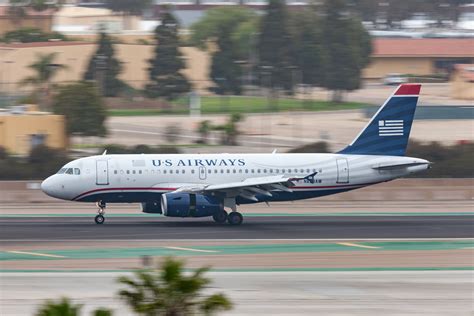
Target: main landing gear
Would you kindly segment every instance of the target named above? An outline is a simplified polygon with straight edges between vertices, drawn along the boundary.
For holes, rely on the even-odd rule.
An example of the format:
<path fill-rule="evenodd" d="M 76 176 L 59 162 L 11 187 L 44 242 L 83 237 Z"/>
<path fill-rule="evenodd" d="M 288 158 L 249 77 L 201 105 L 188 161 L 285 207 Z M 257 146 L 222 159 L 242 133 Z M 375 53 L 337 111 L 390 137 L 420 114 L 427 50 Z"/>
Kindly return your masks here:
<path fill-rule="evenodd" d="M 98 211 L 98 215 L 95 216 L 95 223 L 98 224 L 103 224 L 105 220 L 104 214 L 105 214 L 106 203 L 102 201 L 98 201 L 97 203 Z"/>
<path fill-rule="evenodd" d="M 242 224 L 243 220 L 243 218 L 242 214 L 236 211 L 231 211 L 233 212 L 228 213 L 224 210 L 221 210 L 221 211 L 213 215 L 213 220 L 217 223 L 222 224 L 226 222 L 227 221 L 229 225 L 235 226 L 238 225 Z"/>
<path fill-rule="evenodd" d="M 220 211 L 213 215 L 213 217 L 214 221 L 220 224 L 222 224 L 226 222 L 227 221 L 229 225 L 236 226 L 242 224 L 243 220 L 243 217 L 241 213 L 237 212 L 235 198 L 228 198 L 224 199 L 224 207 L 229 207 L 232 211 L 228 214 L 223 207 Z"/>

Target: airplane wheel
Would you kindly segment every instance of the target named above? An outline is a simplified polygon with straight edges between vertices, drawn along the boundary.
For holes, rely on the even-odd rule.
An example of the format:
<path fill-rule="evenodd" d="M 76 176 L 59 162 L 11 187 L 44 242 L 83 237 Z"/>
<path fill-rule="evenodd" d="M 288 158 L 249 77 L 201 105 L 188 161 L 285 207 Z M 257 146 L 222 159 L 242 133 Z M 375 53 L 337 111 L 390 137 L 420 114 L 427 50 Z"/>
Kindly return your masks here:
<path fill-rule="evenodd" d="M 98 224 L 103 224 L 105 220 L 105 217 L 102 215 L 97 215 L 95 218 L 95 223 Z"/>
<path fill-rule="evenodd" d="M 213 220 L 217 223 L 221 224 L 226 222 L 228 218 L 228 215 L 226 211 L 225 210 L 221 210 L 221 211 L 214 214 L 213 216 Z"/>
<path fill-rule="evenodd" d="M 228 216 L 227 220 L 230 225 L 234 226 L 242 224 L 243 220 L 243 216 L 238 212 L 231 212 Z"/>

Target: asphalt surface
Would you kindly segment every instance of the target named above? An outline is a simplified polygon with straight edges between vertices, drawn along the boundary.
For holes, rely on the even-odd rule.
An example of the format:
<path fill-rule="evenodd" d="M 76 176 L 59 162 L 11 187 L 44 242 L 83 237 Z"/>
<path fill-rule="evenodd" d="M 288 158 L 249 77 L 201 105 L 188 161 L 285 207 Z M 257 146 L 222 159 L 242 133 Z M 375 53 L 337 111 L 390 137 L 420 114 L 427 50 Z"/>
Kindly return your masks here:
<path fill-rule="evenodd" d="M 272 217 L 266 216 L 244 217 L 244 223 L 240 226 L 218 225 L 209 218 L 197 219 L 185 219 L 157 217 L 108 217 L 103 225 L 94 224 L 93 217 L 13 217 L 0 219 L 0 240 L 6 241 L 21 240 L 49 241 L 72 240 L 126 240 L 149 239 L 188 239 L 192 240 L 207 239 L 270 239 L 359 238 L 470 238 L 474 237 L 474 216 L 466 216 L 460 215 L 456 216 L 282 216 Z"/>

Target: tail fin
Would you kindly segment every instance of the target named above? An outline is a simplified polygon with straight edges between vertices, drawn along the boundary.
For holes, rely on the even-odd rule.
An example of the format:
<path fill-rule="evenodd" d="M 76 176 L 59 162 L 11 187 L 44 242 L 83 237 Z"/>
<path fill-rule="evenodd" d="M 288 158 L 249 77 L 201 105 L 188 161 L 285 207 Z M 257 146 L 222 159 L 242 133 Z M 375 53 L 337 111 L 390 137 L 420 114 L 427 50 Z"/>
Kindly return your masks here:
<path fill-rule="evenodd" d="M 397 89 L 386 101 L 379 109 L 365 128 L 360 133 L 351 144 L 338 153 L 344 154 L 390 155 L 395 156 L 404 156 L 406 149 L 416 107 L 421 86 L 421 84 L 402 84 Z"/>

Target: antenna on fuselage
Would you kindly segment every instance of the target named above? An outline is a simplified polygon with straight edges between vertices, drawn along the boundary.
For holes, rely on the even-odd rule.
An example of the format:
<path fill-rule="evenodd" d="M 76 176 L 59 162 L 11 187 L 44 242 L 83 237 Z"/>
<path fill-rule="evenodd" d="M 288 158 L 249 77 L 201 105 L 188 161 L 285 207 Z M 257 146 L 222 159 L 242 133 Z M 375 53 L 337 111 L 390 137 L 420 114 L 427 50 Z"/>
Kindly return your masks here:
<path fill-rule="evenodd" d="M 273 154 L 277 153 L 277 149 L 276 148 L 272 151 L 272 155 Z"/>
<path fill-rule="evenodd" d="M 106 155 L 107 153 L 107 149 L 105 149 L 102 155 Z"/>

